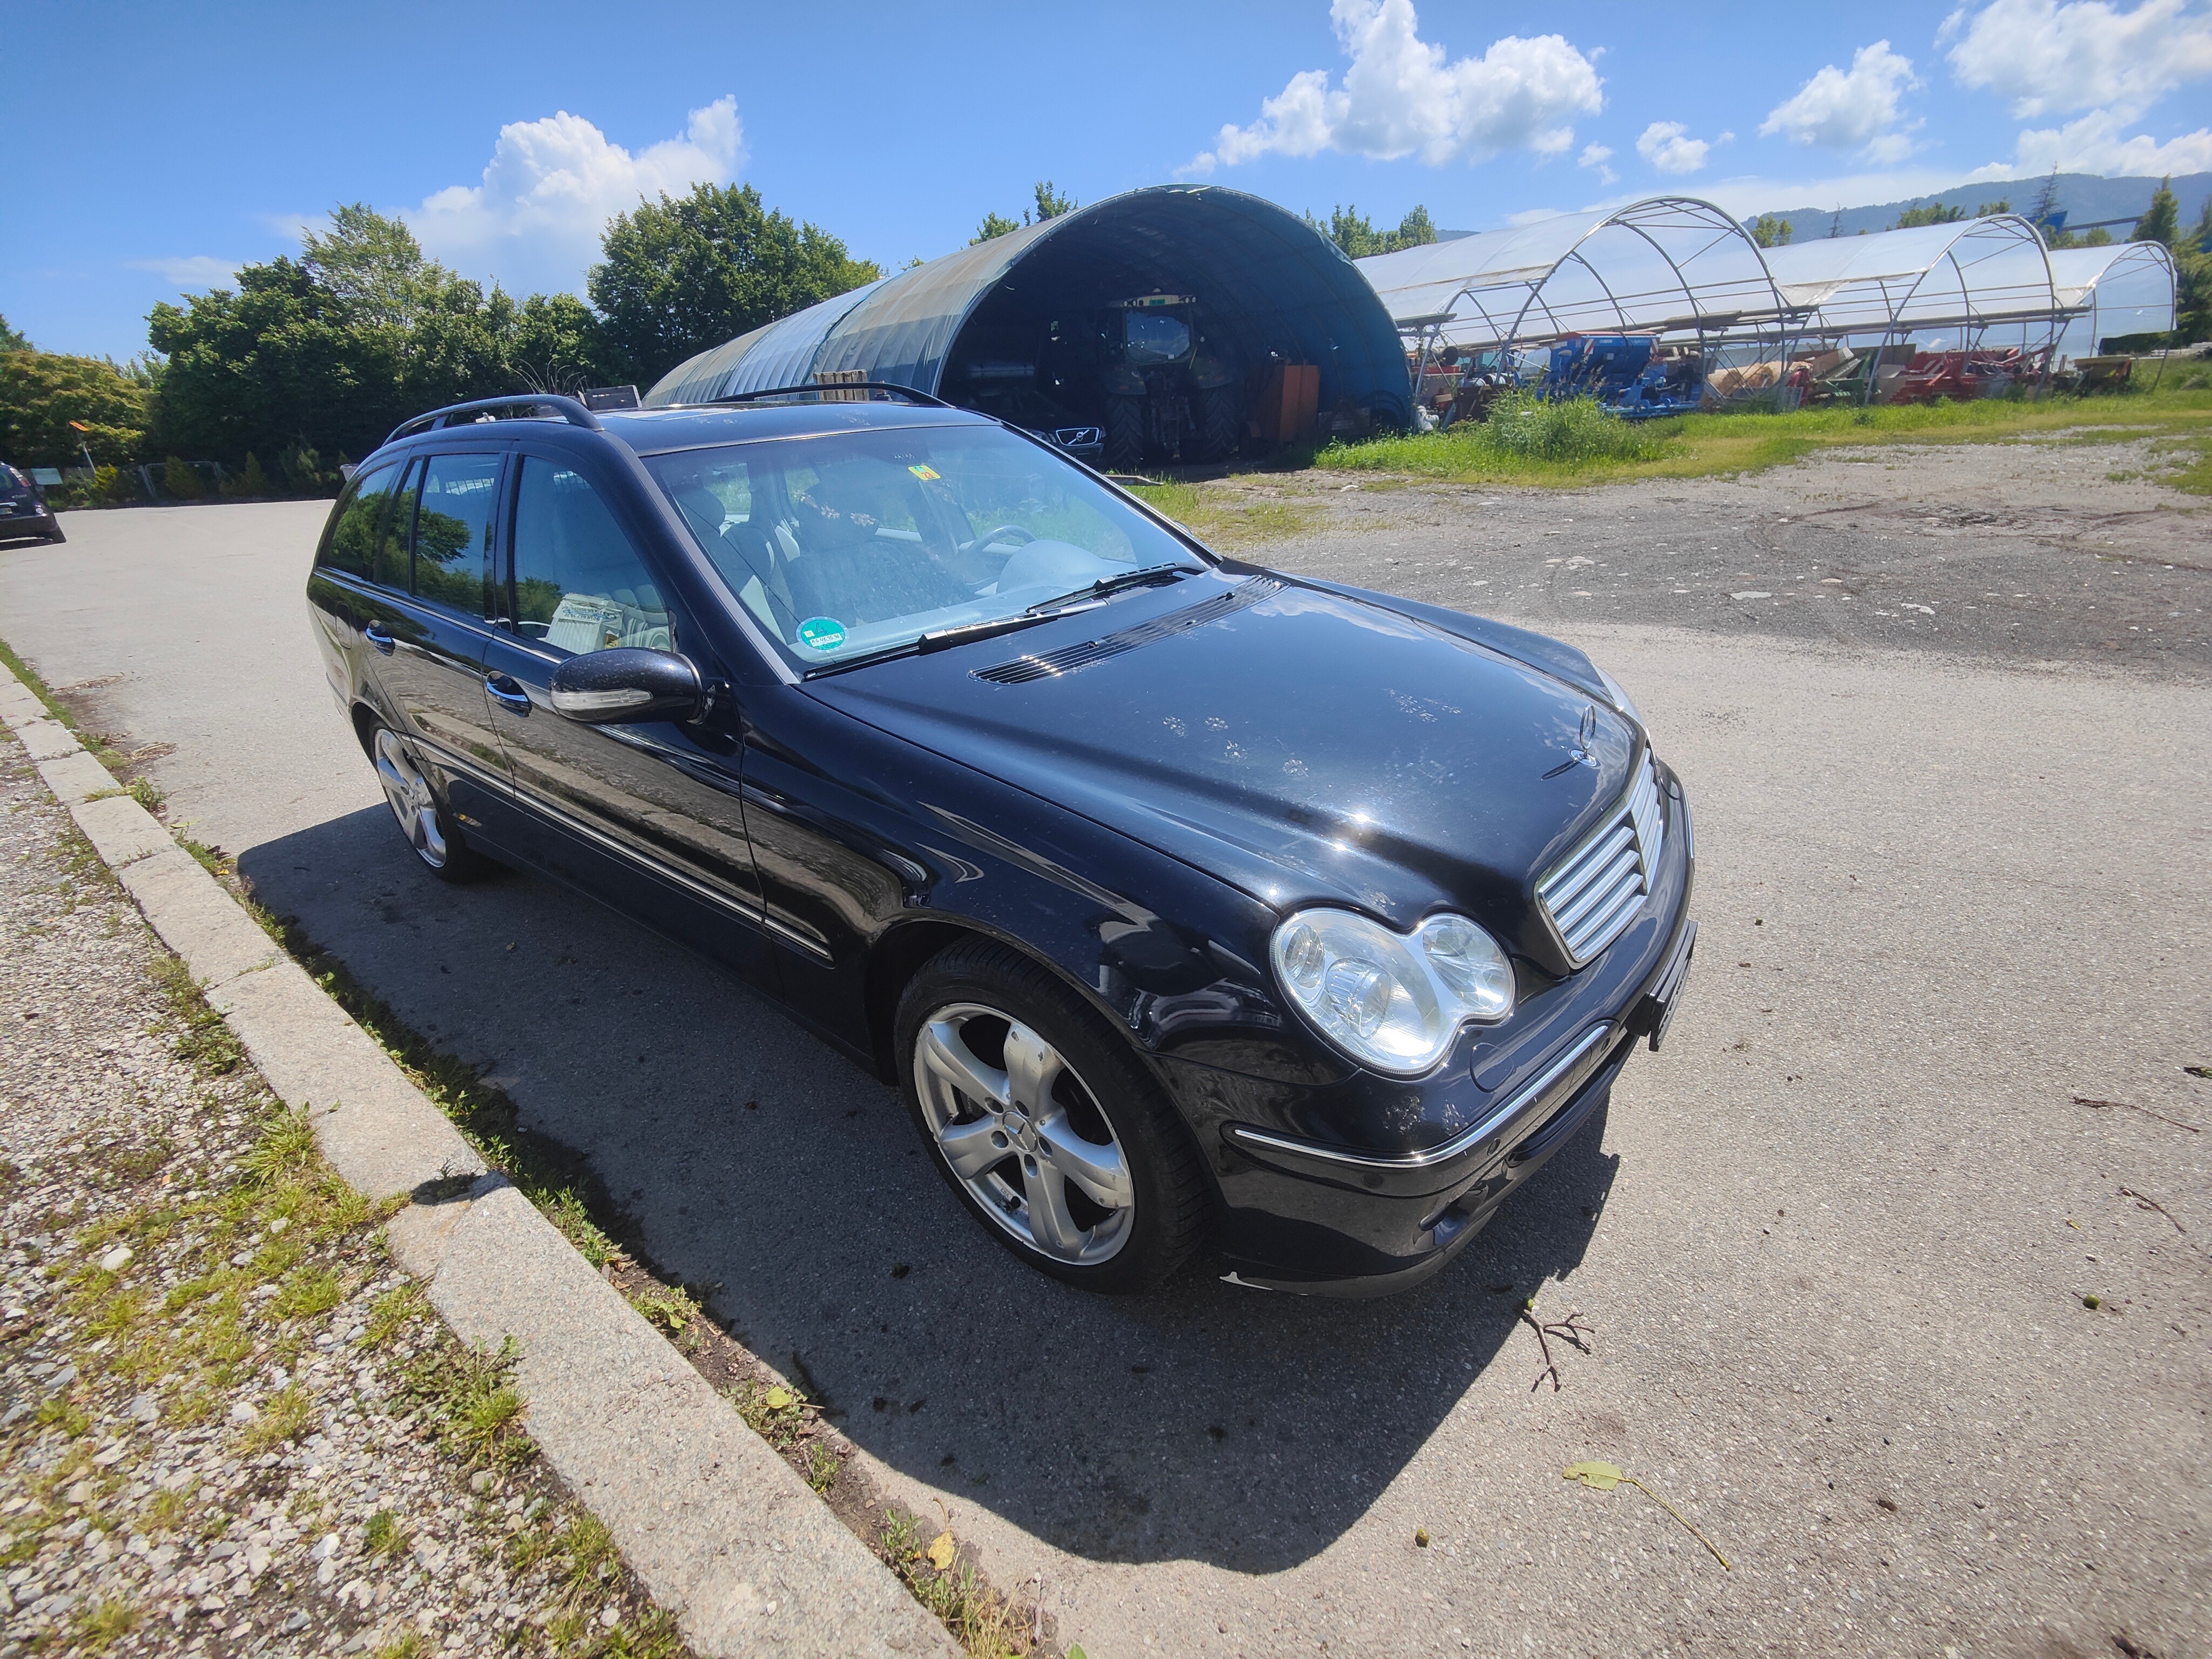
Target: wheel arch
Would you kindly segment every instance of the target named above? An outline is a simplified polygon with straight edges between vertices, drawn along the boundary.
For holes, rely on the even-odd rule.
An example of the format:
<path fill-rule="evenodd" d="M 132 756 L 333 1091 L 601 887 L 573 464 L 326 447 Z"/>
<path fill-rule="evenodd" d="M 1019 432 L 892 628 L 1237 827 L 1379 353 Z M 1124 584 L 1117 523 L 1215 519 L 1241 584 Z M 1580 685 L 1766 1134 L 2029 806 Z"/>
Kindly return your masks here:
<path fill-rule="evenodd" d="M 879 1077 L 895 1086 L 901 1081 L 893 1036 L 897 1006 L 906 988 L 926 964 L 956 945 L 974 942 L 999 945 L 1050 974 L 1127 1041 L 1128 1050 L 1149 1074 L 1159 1077 L 1154 1056 L 1129 1034 L 1127 1026 L 1102 1000 L 1096 986 L 1085 981 L 1062 962 L 1023 940 L 964 918 L 935 915 L 902 921 L 879 935 L 870 949 L 865 969 L 865 1010 L 872 1049 Z"/>

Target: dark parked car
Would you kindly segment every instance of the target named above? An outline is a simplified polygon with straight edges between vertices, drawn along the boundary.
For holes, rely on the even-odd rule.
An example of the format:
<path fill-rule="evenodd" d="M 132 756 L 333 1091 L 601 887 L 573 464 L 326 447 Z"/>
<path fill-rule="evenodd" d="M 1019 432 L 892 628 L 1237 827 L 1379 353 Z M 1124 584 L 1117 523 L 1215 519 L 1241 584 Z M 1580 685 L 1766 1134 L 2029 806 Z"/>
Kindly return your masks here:
<path fill-rule="evenodd" d="M 595 415 L 562 398 L 460 406 L 409 422 L 360 467 L 325 530 L 307 593 L 330 682 L 423 866 L 459 881 L 490 857 L 539 869 L 712 956 L 876 1075 L 897 1085 L 942 1173 L 988 1231 L 1044 1272 L 1101 1291 L 1152 1286 L 1201 1249 L 1237 1283 L 1372 1294 L 1432 1273 L 1600 1107 L 1638 1041 L 1659 1046 L 1690 962 L 1693 858 L 1687 806 L 1625 694 L 1576 649 L 1494 622 L 1226 560 L 1043 444 L 986 417 L 884 387 L 856 402 L 795 390 L 734 404 Z"/>
<path fill-rule="evenodd" d="M 0 461 L 0 540 L 34 538 L 57 544 L 67 541 L 53 510 L 46 503 L 36 483 L 27 473 Z"/>

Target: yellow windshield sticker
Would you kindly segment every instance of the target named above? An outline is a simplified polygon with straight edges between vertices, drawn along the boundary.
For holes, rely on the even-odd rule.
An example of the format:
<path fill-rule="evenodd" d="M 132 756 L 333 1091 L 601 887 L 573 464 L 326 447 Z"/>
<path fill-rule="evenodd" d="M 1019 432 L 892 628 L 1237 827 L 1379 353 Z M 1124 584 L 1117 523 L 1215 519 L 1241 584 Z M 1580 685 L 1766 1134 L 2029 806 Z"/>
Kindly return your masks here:
<path fill-rule="evenodd" d="M 918 464 L 908 466 L 908 471 L 920 479 L 925 481 L 937 481 L 942 476 L 927 464 Z"/>

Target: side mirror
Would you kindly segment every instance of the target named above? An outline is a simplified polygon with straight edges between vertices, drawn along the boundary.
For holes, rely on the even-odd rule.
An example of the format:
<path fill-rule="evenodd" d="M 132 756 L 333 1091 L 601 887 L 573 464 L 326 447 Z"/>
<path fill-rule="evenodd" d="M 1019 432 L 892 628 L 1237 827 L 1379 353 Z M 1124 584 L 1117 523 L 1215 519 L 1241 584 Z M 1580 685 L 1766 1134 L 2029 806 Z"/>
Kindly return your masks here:
<path fill-rule="evenodd" d="M 691 719 L 701 714 L 706 701 L 705 688 L 697 667 L 684 656 L 649 649 L 619 647 L 572 658 L 556 669 L 550 684 L 550 702 L 556 713 L 580 723 L 601 724 Z"/>

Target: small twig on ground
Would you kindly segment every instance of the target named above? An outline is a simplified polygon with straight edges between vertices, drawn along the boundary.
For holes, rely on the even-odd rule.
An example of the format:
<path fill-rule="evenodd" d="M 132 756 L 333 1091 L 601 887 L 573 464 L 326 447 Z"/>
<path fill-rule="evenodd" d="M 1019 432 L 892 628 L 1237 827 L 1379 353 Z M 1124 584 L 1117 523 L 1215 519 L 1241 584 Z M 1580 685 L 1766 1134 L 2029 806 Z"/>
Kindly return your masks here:
<path fill-rule="evenodd" d="M 1561 1322 L 1547 1324 L 1540 1321 L 1534 1312 L 1534 1297 L 1526 1297 L 1518 1310 L 1519 1317 L 1536 1334 L 1546 1364 L 1531 1383 L 1532 1393 L 1548 1377 L 1556 1393 L 1564 1387 L 1547 1340 L 1554 1335 L 1587 1354 L 1592 1351 L 1589 1339 L 1594 1334 L 1591 1328 L 1580 1323 L 1580 1312 L 1571 1312 Z"/>
<path fill-rule="evenodd" d="M 2161 1204 L 2134 1189 L 2123 1186 L 2118 1189 L 2119 1195 L 2136 1200 L 2142 1209 L 2155 1212 L 2164 1216 L 2175 1226 L 2178 1234 L 2187 1237 L 2186 1227 Z M 2205 1254 L 2201 1248 L 2192 1243 L 2191 1248 L 2198 1249 L 2200 1254 Z"/>
<path fill-rule="evenodd" d="M 2074 1103 L 2094 1109 L 2107 1109 L 2118 1107 L 2124 1107 L 2192 1133 L 2203 1133 L 2200 1127 L 2170 1117 L 2130 1102 L 2106 1100 L 2076 1096 L 2072 1097 Z"/>

